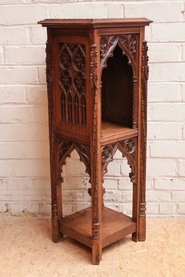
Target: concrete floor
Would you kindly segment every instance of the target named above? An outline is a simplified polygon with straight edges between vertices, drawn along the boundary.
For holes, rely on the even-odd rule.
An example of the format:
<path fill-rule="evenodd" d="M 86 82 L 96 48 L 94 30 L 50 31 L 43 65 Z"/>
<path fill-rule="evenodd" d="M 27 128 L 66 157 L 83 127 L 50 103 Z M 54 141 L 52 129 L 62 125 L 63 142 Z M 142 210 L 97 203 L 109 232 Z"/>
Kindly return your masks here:
<path fill-rule="evenodd" d="M 185 276 L 185 219 L 147 219 L 147 241 L 135 243 L 128 237 L 113 244 L 107 247 L 103 251 L 103 256 L 101 264 L 97 266 L 91 264 L 91 253 L 90 249 L 71 239 L 67 238 L 63 241 L 56 244 L 51 241 L 50 219 L 21 217 L 1 216 L 0 219 L 0 276 L 3 277 L 60 277 L 96 277 L 100 276 L 121 277 L 178 277 Z"/>

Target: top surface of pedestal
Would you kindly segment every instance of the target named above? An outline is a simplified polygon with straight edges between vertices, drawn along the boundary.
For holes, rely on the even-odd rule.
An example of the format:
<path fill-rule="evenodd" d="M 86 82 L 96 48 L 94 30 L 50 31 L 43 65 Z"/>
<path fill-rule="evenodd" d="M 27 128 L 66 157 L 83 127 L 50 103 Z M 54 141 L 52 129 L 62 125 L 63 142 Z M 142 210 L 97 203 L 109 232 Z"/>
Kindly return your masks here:
<path fill-rule="evenodd" d="M 110 27 L 108 28 L 131 26 L 148 26 L 152 21 L 146 18 L 107 18 L 103 19 L 47 19 L 37 22 L 40 24 L 44 27 L 55 28 L 85 28 L 103 28 Z"/>

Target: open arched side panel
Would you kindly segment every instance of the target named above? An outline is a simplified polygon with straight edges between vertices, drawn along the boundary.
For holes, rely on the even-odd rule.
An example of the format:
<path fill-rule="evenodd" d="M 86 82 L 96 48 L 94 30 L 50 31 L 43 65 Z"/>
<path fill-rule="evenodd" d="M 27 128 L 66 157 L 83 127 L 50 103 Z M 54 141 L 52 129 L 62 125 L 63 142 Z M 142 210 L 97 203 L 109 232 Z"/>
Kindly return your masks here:
<path fill-rule="evenodd" d="M 108 164 L 108 171 L 105 173 L 104 178 L 104 184 L 103 184 L 105 191 L 105 193 L 103 197 L 104 206 L 114 210 L 125 214 L 129 216 L 132 216 L 132 209 L 133 189 L 133 185 L 130 179 L 129 175 L 131 171 L 127 158 L 123 157 L 121 152 L 117 149 L 116 154 L 115 152 L 114 160 Z"/>
<path fill-rule="evenodd" d="M 136 72 L 137 48 L 137 36 L 133 35 L 123 35 L 119 36 L 101 36 L 101 67 L 102 73 L 101 77 L 102 85 L 102 121 L 120 124 L 127 127 L 132 128 L 137 128 L 138 123 L 137 122 L 137 86 L 138 72 Z"/>
<path fill-rule="evenodd" d="M 128 215 L 133 214 L 132 207 L 135 209 L 135 203 L 131 208 L 131 204 L 133 201 L 133 194 L 136 189 L 137 185 L 137 165 L 136 167 L 137 159 L 137 137 L 121 140 L 119 142 L 106 145 L 101 147 L 102 155 L 102 181 L 105 192 L 104 197 L 104 203 L 111 208 L 115 209 Z"/>
<path fill-rule="evenodd" d="M 132 128 L 132 120 L 133 98 L 133 83 L 132 78 L 133 74 L 131 65 L 128 62 L 128 57 L 122 54 L 122 50 L 117 45 L 113 53 L 113 57 L 110 57 L 107 62 L 107 67 L 103 70 L 102 75 L 102 120 L 123 125 Z"/>
<path fill-rule="evenodd" d="M 114 156 L 117 150 L 118 150 L 122 153 L 122 157 L 126 157 L 129 165 L 131 169 L 129 176 L 131 180 L 131 182 L 136 183 L 136 178 L 137 172 L 136 168 L 137 168 L 136 164 L 137 160 L 137 137 L 133 137 L 135 138 L 131 138 L 123 140 L 118 142 L 105 145 L 101 147 L 102 159 L 102 184 L 104 181 L 104 176 L 107 172 L 107 168 L 109 163 L 113 161 Z"/>
<path fill-rule="evenodd" d="M 71 153 L 74 149 L 76 150 L 79 156 L 80 160 L 81 161 L 85 164 L 86 170 L 84 171 L 90 175 L 90 171 L 89 150 L 90 152 L 89 146 L 88 146 L 70 141 L 62 139 L 59 142 L 58 150 L 59 156 L 59 163 L 61 172 L 63 171 L 62 167 L 66 164 L 66 161 L 67 157 L 70 157 Z"/>
<path fill-rule="evenodd" d="M 86 171 L 86 168 L 84 162 L 82 162 L 78 153 L 76 149 L 72 149 L 74 150 L 70 153 L 70 157 L 66 157 L 65 165 L 63 165 L 63 169 L 62 176 L 63 174 L 62 191 L 62 204 L 63 216 L 66 216 L 72 214 L 90 206 L 91 204 L 91 199 L 88 193 L 88 188 L 90 187 L 89 180 L 89 176 Z"/>

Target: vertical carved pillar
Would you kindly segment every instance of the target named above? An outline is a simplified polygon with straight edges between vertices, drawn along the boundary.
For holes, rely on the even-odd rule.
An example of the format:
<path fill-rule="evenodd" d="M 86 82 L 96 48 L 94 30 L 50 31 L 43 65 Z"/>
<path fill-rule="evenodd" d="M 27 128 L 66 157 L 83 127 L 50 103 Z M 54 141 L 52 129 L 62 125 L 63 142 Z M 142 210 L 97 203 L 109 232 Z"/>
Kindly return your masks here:
<path fill-rule="evenodd" d="M 146 41 L 143 41 L 142 50 L 142 85 L 141 106 L 142 111 L 141 109 L 142 114 L 141 121 L 141 170 L 140 175 L 141 173 L 140 197 L 139 216 L 140 220 L 139 229 L 139 240 L 145 240 L 146 236 L 146 216 L 145 212 L 146 208 L 145 197 L 145 190 L 146 184 L 145 186 L 146 180 L 146 145 L 147 125 L 147 83 L 149 70 L 148 65 L 148 58 L 147 53 L 148 49 Z"/>
<path fill-rule="evenodd" d="M 98 65 L 97 59 L 98 55 L 97 51 L 97 47 L 94 43 L 91 46 L 91 64 L 90 62 L 91 70 L 90 76 L 91 80 L 91 89 L 93 100 L 92 136 L 91 151 L 91 188 L 92 210 L 92 264 L 99 264 L 102 255 L 101 236 L 100 238 L 101 230 L 100 232 L 101 224 L 101 193 L 101 162 L 100 139 L 100 135 L 98 131 L 100 128 L 100 120 L 98 115 L 100 112 L 100 101 L 98 93 L 98 75 L 97 71 Z"/>
<path fill-rule="evenodd" d="M 97 60 L 96 62 L 97 56 L 97 48 L 95 44 L 91 45 L 91 87 L 94 101 L 93 102 L 94 106 L 93 119 L 93 123 L 92 144 L 92 149 L 93 147 L 92 158 L 94 164 L 98 163 L 97 156 L 97 129 L 97 104 L 98 106 L 97 91 L 98 88 L 97 83 L 97 78 L 98 78 L 97 74 L 95 70 L 97 66 Z M 98 239 L 99 237 L 99 220 L 97 211 L 98 189 L 98 175 L 97 175 L 95 170 L 92 171 L 93 179 L 92 177 L 93 195 L 93 207 L 94 205 L 93 214 L 93 218 L 92 235 L 93 239 Z M 97 170 L 99 170 L 98 168 L 97 166 Z"/>
<path fill-rule="evenodd" d="M 51 191 L 52 205 L 51 209 L 52 213 L 52 238 L 54 242 L 58 242 L 60 239 L 60 235 L 58 223 L 58 210 L 59 206 L 57 202 L 57 188 L 59 180 L 58 181 L 58 176 L 57 172 L 56 167 L 58 167 L 57 156 L 57 139 L 54 132 L 54 121 L 53 100 L 53 92 L 52 94 L 53 86 L 52 65 L 52 55 L 51 46 L 49 40 L 48 40 L 46 44 L 46 74 L 47 84 L 48 100 L 49 122 L 49 129 L 50 151 L 50 163 L 51 185 Z"/>
<path fill-rule="evenodd" d="M 133 113 L 132 124 L 132 128 L 137 128 L 138 126 L 138 121 L 137 116 L 138 118 L 137 109 L 137 98 L 138 100 L 137 95 L 137 77 L 135 76 L 134 75 L 132 79 L 133 81 Z"/>

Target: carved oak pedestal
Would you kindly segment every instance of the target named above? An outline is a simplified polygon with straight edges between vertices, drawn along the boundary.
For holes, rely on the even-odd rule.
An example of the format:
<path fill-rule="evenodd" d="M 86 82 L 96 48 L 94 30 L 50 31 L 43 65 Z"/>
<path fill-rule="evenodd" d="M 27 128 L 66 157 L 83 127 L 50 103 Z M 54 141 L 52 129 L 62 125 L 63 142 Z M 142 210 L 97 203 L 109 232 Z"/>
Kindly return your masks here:
<path fill-rule="evenodd" d="M 142 17 L 141 19 L 113 19 L 45 20 L 38 23 L 47 28 L 48 37 L 46 51 L 48 99 L 49 115 L 50 145 L 51 184 L 52 198 L 52 238 L 55 243 L 65 234 L 92 248 L 92 264 L 99 264 L 102 257 L 102 248 L 122 238 L 131 233 L 134 241 L 145 241 L 145 190 L 146 156 L 146 113 L 148 68 L 147 45 L 144 39 L 144 28 L 152 22 Z M 74 149 L 78 152 L 81 161 L 83 161 L 90 178 L 91 189 L 89 190 L 91 197 L 91 207 L 64 217 L 62 213 L 62 191 L 61 187 L 62 179 L 61 175 L 62 167 Z M 131 169 L 130 178 L 133 185 L 132 218 L 105 207 L 103 203 L 103 180 L 108 164 L 112 161 L 117 150 L 121 151 L 122 155 L 126 158 Z"/>

